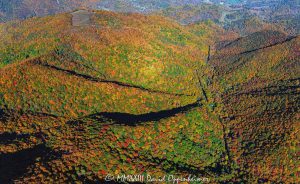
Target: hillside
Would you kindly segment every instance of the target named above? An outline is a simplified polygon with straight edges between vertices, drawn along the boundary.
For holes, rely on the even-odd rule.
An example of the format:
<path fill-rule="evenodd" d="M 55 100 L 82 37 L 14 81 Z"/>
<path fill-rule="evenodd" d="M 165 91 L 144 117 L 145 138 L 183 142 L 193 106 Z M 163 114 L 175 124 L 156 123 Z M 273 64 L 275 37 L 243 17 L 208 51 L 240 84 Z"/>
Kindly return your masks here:
<path fill-rule="evenodd" d="M 92 26 L 76 27 L 72 26 L 70 20 L 72 15 L 60 15 L 55 18 L 49 17 L 38 19 L 34 19 L 22 22 L 12 22 L 2 26 L 3 34 L 1 40 L 0 51 L 3 56 L 1 63 L 2 67 L 8 64 L 15 63 L 19 61 L 32 59 L 38 56 L 47 54 L 55 50 L 63 55 L 70 55 L 75 58 L 81 60 L 82 64 L 94 69 L 94 74 L 110 79 L 147 88 L 159 89 L 166 91 L 190 94 L 194 93 L 193 88 L 186 89 L 184 84 L 190 83 L 193 71 L 190 67 L 199 64 L 199 60 L 204 60 L 208 47 L 204 42 L 209 39 L 207 35 L 213 33 L 208 28 L 201 37 L 194 34 L 176 23 L 170 22 L 155 16 L 147 17 L 134 14 L 126 15 L 117 14 L 109 12 L 104 12 L 100 15 L 96 13 L 92 15 Z M 170 80 L 173 80 L 172 89 L 168 85 Z M 54 24 L 59 29 L 53 29 Z M 122 63 L 122 69 L 118 69 Z M 29 27 L 34 27 L 30 31 Z M 138 71 L 133 73 L 132 70 Z M 160 76 L 159 81 L 157 76 Z"/>
<path fill-rule="evenodd" d="M 215 53 L 211 58 L 211 64 L 216 72 L 215 85 L 210 88 L 219 94 L 220 107 L 220 111 L 223 117 L 223 122 L 227 124 L 228 132 L 228 145 L 233 160 L 235 160 L 244 171 L 244 177 L 248 181 L 255 182 L 259 181 L 268 182 L 284 181 L 288 183 L 295 183 L 294 177 L 299 164 L 296 160 L 298 149 L 294 146 L 299 144 L 299 138 L 297 134 L 299 130 L 299 104 L 300 96 L 299 92 L 300 86 L 299 75 L 300 71 L 299 58 L 299 37 L 286 37 L 281 33 L 268 31 L 257 33 L 235 40 Z"/>
<path fill-rule="evenodd" d="M 204 97 L 198 87 L 198 81 L 195 68 L 202 67 L 201 72 L 205 72 L 205 60 L 211 38 L 216 34 L 211 28 L 212 24 L 199 24 L 190 28 L 157 16 L 146 16 L 138 14 L 120 14 L 102 11 L 90 11 L 88 24 L 74 24 L 74 20 L 71 14 L 62 14 L 54 16 L 10 22 L 1 25 L 1 77 L 0 82 L 1 146 L 1 161 L 5 166 L 1 171 L 0 180 L 6 182 L 14 181 L 25 182 L 29 181 L 47 183 L 54 180 L 62 182 L 73 181 L 102 181 L 107 173 L 132 173 L 145 170 L 154 175 L 165 173 L 187 174 L 185 170 L 208 173 L 204 175 L 225 175 L 228 167 L 223 157 L 225 153 L 222 130 L 217 118 L 205 108 L 200 108 Z M 218 166 L 225 169 L 218 171 L 213 170 Z M 201 30 L 202 34 L 196 34 L 197 27 Z M 197 129 L 197 134 L 192 133 Z M 155 150 L 149 149 L 156 146 Z"/>

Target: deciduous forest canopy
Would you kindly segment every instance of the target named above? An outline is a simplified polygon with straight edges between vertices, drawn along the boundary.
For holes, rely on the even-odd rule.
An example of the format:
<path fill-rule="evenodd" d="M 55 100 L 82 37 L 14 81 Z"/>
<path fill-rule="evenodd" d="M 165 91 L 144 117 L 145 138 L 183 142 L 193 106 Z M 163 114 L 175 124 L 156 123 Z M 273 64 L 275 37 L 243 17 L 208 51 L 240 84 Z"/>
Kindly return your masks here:
<path fill-rule="evenodd" d="M 156 178 L 170 175 L 183 178 L 193 177 L 208 179 L 210 183 L 299 183 L 299 164 L 300 50 L 300 2 L 296 0 L 242 0 L 146 0 L 90 0 L 86 1 L 72 0 L 0 0 L 0 183 L 118 183 L 117 175 L 146 175 Z M 146 177 L 137 182 L 149 183 Z"/>

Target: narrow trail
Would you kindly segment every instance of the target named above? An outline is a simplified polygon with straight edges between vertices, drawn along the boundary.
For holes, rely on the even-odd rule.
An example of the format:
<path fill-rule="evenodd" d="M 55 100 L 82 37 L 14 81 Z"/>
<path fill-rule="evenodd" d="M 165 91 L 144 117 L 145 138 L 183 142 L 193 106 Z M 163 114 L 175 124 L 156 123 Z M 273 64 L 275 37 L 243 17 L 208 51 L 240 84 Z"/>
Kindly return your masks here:
<path fill-rule="evenodd" d="M 225 150 L 225 154 L 227 155 L 228 159 L 228 170 L 230 173 L 232 169 L 231 166 L 233 163 L 233 161 L 231 156 L 230 149 L 228 141 L 227 130 L 228 130 L 227 121 L 222 118 L 219 114 L 214 114 L 216 115 L 221 126 L 222 126 L 223 138 Z M 207 56 L 207 58 L 206 62 L 208 66 L 210 66 L 210 68 L 213 74 L 211 80 L 215 75 L 216 71 L 214 67 L 211 65 L 210 65 L 210 61 L 212 57 L 212 49 L 210 45 L 208 51 Z M 203 84 L 202 86 L 201 80 L 199 76 L 199 72 L 200 71 L 196 70 L 196 76 L 198 77 L 199 85 L 199 89 L 202 93 L 207 103 L 209 100 L 207 96 L 207 94 L 205 90 Z"/>
<path fill-rule="evenodd" d="M 261 47 L 254 49 L 242 52 L 237 55 L 240 55 L 247 54 L 253 52 L 261 50 L 275 46 L 286 43 L 287 42 L 291 41 L 297 38 L 297 36 L 292 36 L 282 41 L 272 44 L 262 47 Z"/>
<path fill-rule="evenodd" d="M 233 66 L 227 67 L 229 68 L 224 67 L 220 69 L 219 68 L 219 73 L 228 74 L 232 73 L 235 70 L 241 67 L 247 63 L 248 62 L 242 62 L 241 58 L 245 56 L 246 55 L 251 54 L 254 52 L 259 51 L 273 47 L 286 43 L 298 38 L 300 36 L 292 36 L 282 41 L 274 43 L 274 44 L 269 45 L 262 47 L 257 48 L 255 49 L 249 50 L 232 55 L 229 56 L 229 57 L 231 61 L 231 65 Z M 214 60 L 218 60 L 225 56 L 219 55 L 217 55 L 217 56 L 212 59 Z M 231 58 L 234 56 L 236 58 Z"/>
<path fill-rule="evenodd" d="M 211 56 L 211 46 L 209 46 L 208 50 L 208 54 L 206 62 L 208 64 L 210 62 Z"/>
<path fill-rule="evenodd" d="M 201 81 L 201 78 L 199 76 L 199 71 L 197 70 L 195 70 L 195 74 L 197 78 L 199 87 L 199 89 L 204 98 L 207 103 L 208 101 L 208 99 L 207 94 Z"/>
<path fill-rule="evenodd" d="M 136 89 L 146 91 L 150 93 L 154 93 L 166 95 L 177 96 L 188 96 L 193 97 L 194 95 L 179 93 L 173 93 L 156 90 L 150 89 L 135 85 L 131 84 L 128 84 L 118 81 L 103 79 L 91 76 L 85 74 L 81 74 L 76 72 L 72 70 L 65 69 L 52 65 L 46 64 L 48 63 L 43 63 L 37 60 L 36 59 L 33 63 L 41 66 L 46 67 L 59 71 L 63 72 L 67 74 L 82 78 L 89 81 L 101 83 L 108 83 L 120 86 L 121 87 L 133 88 Z"/>
<path fill-rule="evenodd" d="M 254 49 L 248 50 L 238 53 L 234 54 L 237 55 L 242 55 L 250 53 L 261 50 L 272 47 L 291 41 L 299 37 L 297 36 L 291 36 L 285 39 L 286 40 L 276 42 L 272 44 L 266 45 L 262 47 L 259 47 Z M 241 37 L 239 38 L 238 38 L 229 43 L 224 46 L 223 47 L 222 49 L 226 48 L 239 41 L 245 37 Z M 219 59 L 218 57 L 214 59 Z"/>

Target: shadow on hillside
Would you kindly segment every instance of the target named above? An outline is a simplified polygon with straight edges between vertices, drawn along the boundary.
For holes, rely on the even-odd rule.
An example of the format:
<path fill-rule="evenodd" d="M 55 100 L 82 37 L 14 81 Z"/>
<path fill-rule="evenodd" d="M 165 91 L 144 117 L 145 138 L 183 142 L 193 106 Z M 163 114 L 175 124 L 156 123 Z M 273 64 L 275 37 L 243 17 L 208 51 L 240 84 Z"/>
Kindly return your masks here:
<path fill-rule="evenodd" d="M 14 153 L 10 153 L 2 154 L 0 156 L 0 161 L 1 165 L 0 170 L 0 181 L 3 183 L 13 183 L 13 180 L 17 179 L 24 175 L 27 171 L 28 167 L 35 163 L 37 158 L 41 157 L 41 160 L 46 162 L 60 157 L 61 155 L 62 154 L 58 153 L 55 152 L 49 148 L 47 148 L 43 143 L 32 148 L 22 150 Z"/>
<path fill-rule="evenodd" d="M 13 143 L 15 140 L 28 139 L 30 136 L 30 134 L 25 134 L 9 133 L 5 132 L 5 133 L 0 134 L 0 144 L 4 144 L 4 145 Z"/>
<path fill-rule="evenodd" d="M 0 108 L 0 121 L 6 121 L 7 119 L 7 113 L 3 110 L 5 109 Z"/>
<path fill-rule="evenodd" d="M 184 113 L 196 107 L 200 107 L 200 104 L 197 100 L 197 102 L 184 106 L 167 110 L 162 110 L 162 111 L 146 113 L 146 114 L 137 115 L 125 113 L 113 112 L 103 112 L 95 114 L 80 118 L 80 120 L 78 120 L 67 122 L 71 124 L 76 124 L 81 122 L 83 120 L 90 120 L 102 122 L 109 123 L 117 125 L 134 126 L 136 126 L 143 123 L 154 121 L 159 121 L 159 120 L 172 117 L 180 113 Z"/>

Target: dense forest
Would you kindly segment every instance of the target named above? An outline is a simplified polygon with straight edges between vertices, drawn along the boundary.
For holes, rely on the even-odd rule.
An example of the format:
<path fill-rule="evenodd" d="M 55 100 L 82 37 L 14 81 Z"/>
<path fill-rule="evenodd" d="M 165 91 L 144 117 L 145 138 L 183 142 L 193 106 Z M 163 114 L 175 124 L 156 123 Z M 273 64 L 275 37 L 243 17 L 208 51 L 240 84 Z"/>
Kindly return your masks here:
<path fill-rule="evenodd" d="M 256 4 L 226 1 L 224 5 L 218 1 L 146 1 L 116 1 L 108 5 L 105 1 L 54 1 L 0 1 L 0 96 L 0 183 L 108 183 L 107 176 L 128 175 L 150 175 L 154 178 L 170 175 L 187 178 L 191 175 L 208 179 L 210 183 L 299 183 L 299 160 L 300 56 L 300 44 L 297 2 L 294 7 L 279 1 L 262 13 L 253 14 L 253 8 L 266 5 L 259 0 Z M 141 11 L 135 7 L 143 3 L 147 11 Z M 274 11 L 273 7 L 282 7 L 282 12 Z M 248 8 L 247 12 L 242 12 L 241 8 Z M 283 17 L 293 14 L 288 20 Z M 19 7 L 21 11 L 17 11 L 12 7 Z"/>

